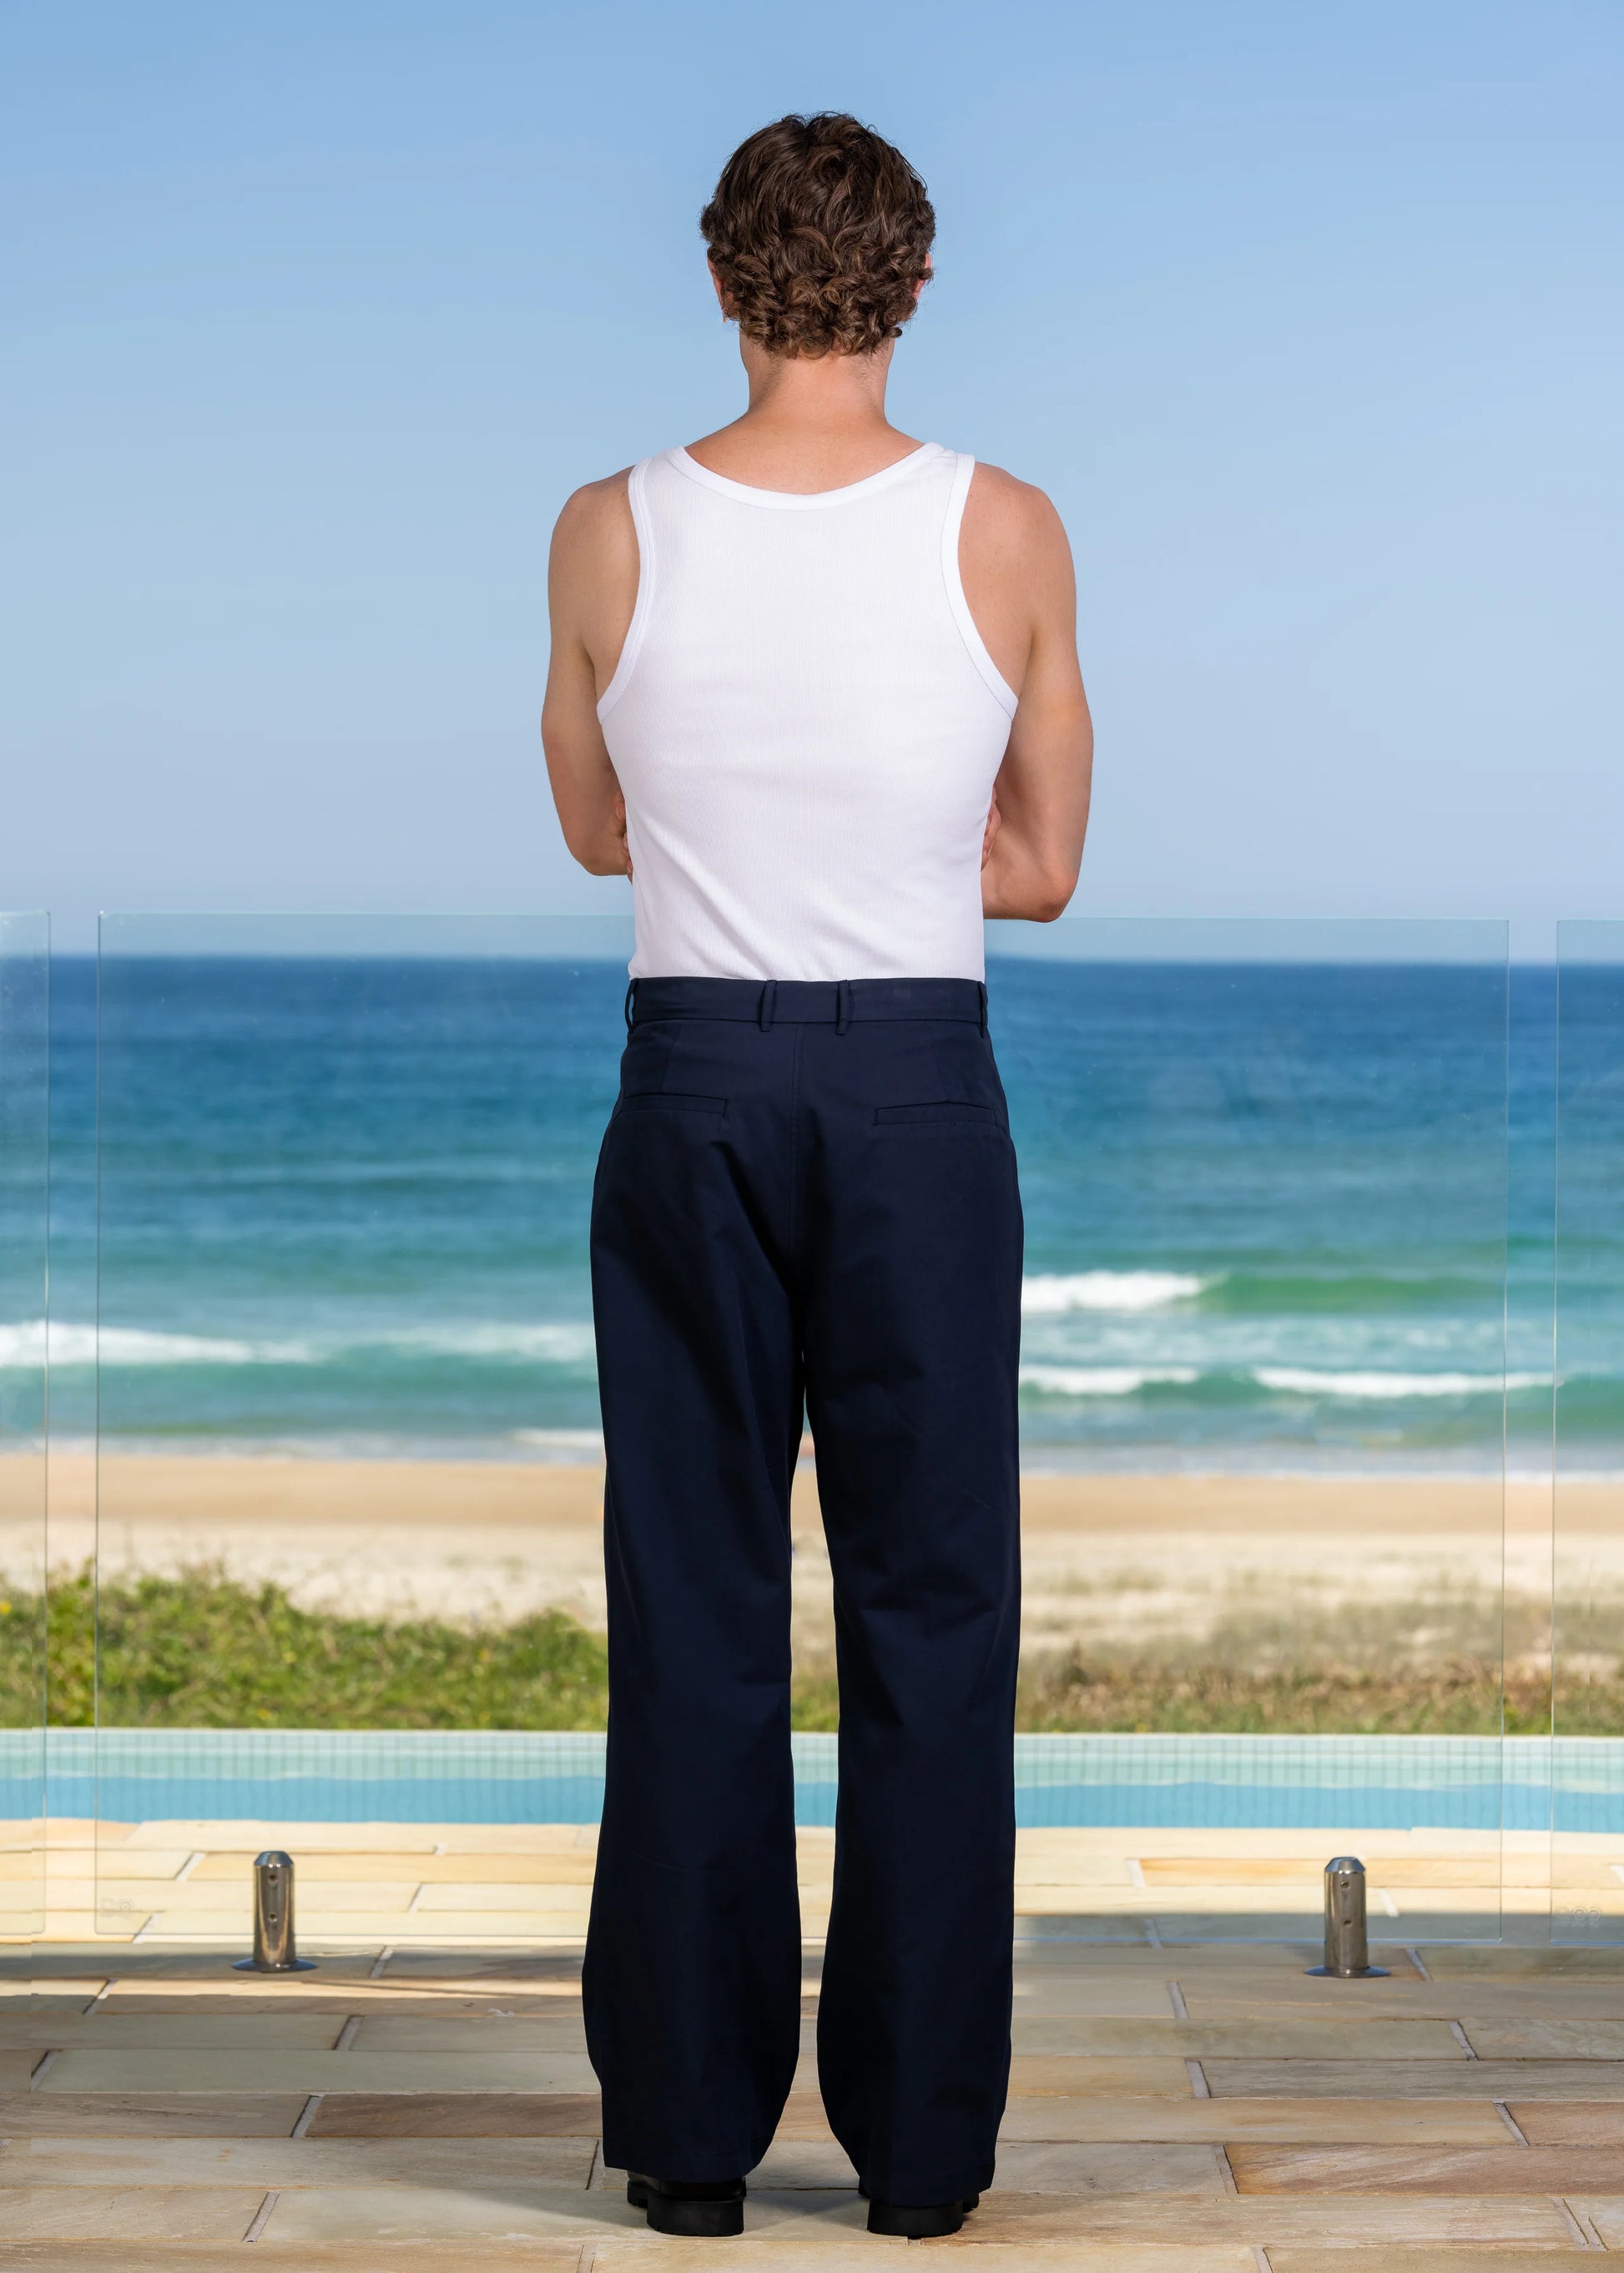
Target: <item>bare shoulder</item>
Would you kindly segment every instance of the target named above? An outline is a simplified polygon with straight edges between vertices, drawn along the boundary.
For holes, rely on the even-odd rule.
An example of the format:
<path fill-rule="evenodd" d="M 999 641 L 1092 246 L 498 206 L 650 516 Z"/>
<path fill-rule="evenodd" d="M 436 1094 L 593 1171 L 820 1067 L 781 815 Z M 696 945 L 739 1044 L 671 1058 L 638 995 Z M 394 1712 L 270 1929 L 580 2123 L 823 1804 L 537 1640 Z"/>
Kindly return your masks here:
<path fill-rule="evenodd" d="M 553 530 L 549 568 L 550 603 L 555 637 L 572 634 L 590 656 L 602 685 L 606 685 L 613 661 L 604 670 L 604 659 L 618 656 L 635 605 L 640 574 L 638 542 L 628 495 L 629 468 L 576 490 L 567 500 Z"/>
<path fill-rule="evenodd" d="M 580 558 L 616 550 L 627 541 L 635 542 L 629 499 L 629 467 L 603 478 L 585 484 L 572 493 L 560 513 L 553 532 L 554 551 Z"/>
<path fill-rule="evenodd" d="M 1035 564 L 1070 558 L 1064 529 L 1056 509 L 1043 490 L 1020 480 L 1003 469 L 977 461 L 965 507 L 963 538 L 964 544 L 1004 559 L 1019 557 Z"/>

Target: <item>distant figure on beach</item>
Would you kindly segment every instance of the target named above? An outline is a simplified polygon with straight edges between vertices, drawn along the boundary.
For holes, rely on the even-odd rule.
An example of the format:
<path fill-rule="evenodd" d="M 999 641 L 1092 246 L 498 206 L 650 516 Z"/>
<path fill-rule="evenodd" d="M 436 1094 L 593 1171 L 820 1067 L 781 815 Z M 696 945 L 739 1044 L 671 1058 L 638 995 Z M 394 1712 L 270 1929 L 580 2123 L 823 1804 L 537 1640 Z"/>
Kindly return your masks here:
<path fill-rule="evenodd" d="M 603 1418 L 611 1694 L 606 1789 L 583 1980 L 588 2044 L 603 2090 L 605 2157 L 661 2232 L 740 2233 L 747 2179 L 771 2142 L 798 2067 L 802 1977 L 790 1732 L 791 1482 L 808 1421 L 834 1584 L 840 1700 L 835 1874 L 818 2011 L 817 2074 L 831 2126 L 857 2169 L 873 2232 L 915 2238 L 956 2232 L 989 2183 L 1009 2077 L 1013 1917 L 1013 1731 L 1019 1593 L 1017 1388 L 1023 1223 L 1005 1104 L 989 1035 L 982 916 L 1053 919 L 1074 892 L 1087 816 L 1092 731 L 1075 650 L 1073 572 L 1059 518 L 1040 491 L 888 423 L 884 395 L 894 344 L 930 276 L 935 218 L 922 181 L 898 151 L 849 116 L 784 116 L 734 152 L 700 221 L 723 319 L 738 326 L 748 408 L 729 425 L 577 491 L 554 532 L 545 746 L 564 837 L 588 871 L 631 877 L 635 924 L 620 1085 L 597 1172 L 590 1238 Z"/>

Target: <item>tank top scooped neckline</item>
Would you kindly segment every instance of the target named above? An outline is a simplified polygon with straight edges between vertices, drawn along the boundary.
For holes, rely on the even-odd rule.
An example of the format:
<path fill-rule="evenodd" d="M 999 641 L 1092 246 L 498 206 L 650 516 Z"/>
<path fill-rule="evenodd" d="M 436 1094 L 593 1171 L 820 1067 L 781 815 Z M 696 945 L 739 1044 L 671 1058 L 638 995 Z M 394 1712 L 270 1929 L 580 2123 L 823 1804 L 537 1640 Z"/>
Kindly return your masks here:
<path fill-rule="evenodd" d="M 632 975 L 814 979 L 983 976 L 980 851 L 993 784 L 1006 746 L 1016 699 L 989 656 L 965 600 L 958 562 L 959 526 L 975 461 L 928 443 L 872 476 L 842 488 L 804 494 L 755 489 L 714 473 L 679 448 L 638 463 L 628 484 L 639 551 L 638 596 L 621 656 L 598 711 L 626 803 L 635 926 Z"/>

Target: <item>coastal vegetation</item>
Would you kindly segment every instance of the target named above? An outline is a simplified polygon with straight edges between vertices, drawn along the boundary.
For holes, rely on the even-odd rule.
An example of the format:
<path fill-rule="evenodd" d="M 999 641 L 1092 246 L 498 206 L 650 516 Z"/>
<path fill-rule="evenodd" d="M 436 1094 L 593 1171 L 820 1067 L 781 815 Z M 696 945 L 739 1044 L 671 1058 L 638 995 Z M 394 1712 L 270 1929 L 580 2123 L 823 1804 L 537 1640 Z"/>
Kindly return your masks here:
<path fill-rule="evenodd" d="M 429 1617 L 397 1622 L 300 1608 L 275 1584 L 245 1585 L 207 1567 L 174 1576 L 144 1575 L 102 1580 L 99 1601 L 101 1717 L 107 1725 L 206 1729 L 602 1729 L 606 1713 L 606 1665 L 604 1641 L 561 1610 L 543 1610 L 507 1625 L 477 1627 Z M 50 1718 L 55 1725 L 89 1726 L 94 1717 L 97 1618 L 92 1573 L 87 1569 L 51 1587 L 48 1618 Z M 6 1619 L 38 1623 L 38 1603 L 12 1597 Z M 5 1699 L 11 1725 L 28 1717 L 16 1695 Z M 3 1659 L 13 1680 L 25 1669 L 14 1647 Z"/>
<path fill-rule="evenodd" d="M 423 1617 L 395 1621 L 301 1606 L 276 1584 L 244 1584 L 212 1567 L 103 1579 L 99 1594 L 102 1720 L 123 1727 L 396 1729 L 602 1729 L 608 1704 L 604 1639 L 556 1608 L 495 1625 Z M 1098 1645 L 1031 1657 L 1023 1668 L 1018 1725 L 1030 1731 L 1441 1734 L 1490 1735 L 1500 1726 L 1501 1668 L 1486 1652 L 1461 1649 L 1420 1662 L 1384 1663 L 1365 1649 L 1337 1655 L 1320 1636 L 1303 1636 L 1297 1653 L 1232 1631 L 1198 1651 L 1120 1652 Z M 95 1711 L 96 1596 L 89 1569 L 55 1582 L 44 1617 L 39 1597 L 16 1591 L 0 1607 L 0 1715 L 13 1728 L 37 1721 L 41 1632 L 48 1651 L 52 1722 L 87 1727 Z M 1504 1683 L 1507 1732 L 1537 1735 L 1550 1729 L 1550 1675 L 1536 1654 L 1512 1659 Z M 1597 1666 L 1561 1714 L 1570 1733 L 1624 1731 L 1624 1679 L 1613 1663 Z M 805 1730 L 835 1728 L 838 1707 L 832 1667 L 817 1661 L 797 1669 L 793 1723 Z"/>

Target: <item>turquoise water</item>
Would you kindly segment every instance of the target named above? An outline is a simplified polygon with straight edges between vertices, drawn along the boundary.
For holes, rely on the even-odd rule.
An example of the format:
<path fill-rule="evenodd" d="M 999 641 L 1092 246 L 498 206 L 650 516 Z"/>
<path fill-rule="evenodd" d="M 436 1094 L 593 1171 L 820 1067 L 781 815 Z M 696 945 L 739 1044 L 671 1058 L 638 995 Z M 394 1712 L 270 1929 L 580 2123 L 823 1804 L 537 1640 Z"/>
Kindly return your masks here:
<path fill-rule="evenodd" d="M 1019 1146 L 1028 1230 L 1021 1420 L 1033 1466 L 1491 1468 L 1500 1462 L 1506 1315 L 1536 1323 L 1509 1357 L 1514 1427 L 1549 1416 L 1549 1178 L 1514 1179 L 1507 1242 L 1507 977 L 1494 966 L 1004 962 L 992 965 L 993 1024 Z M 102 1427 L 109 1439 L 159 1448 L 294 1444 L 313 1450 L 578 1458 L 595 1445 L 598 1418 L 584 1244 L 591 1166 L 615 1083 L 624 977 L 612 962 L 121 957 L 104 965 L 101 1010 Z M 70 963 L 57 976 L 58 1192 L 54 1395 L 63 1431 L 89 1430 L 94 1330 L 93 974 Z M 1604 1354 L 1566 1397 L 1568 1442 L 1586 1465 L 1624 1466 L 1624 1248 L 1592 1257 L 1592 1345 Z M 1624 1134 L 1624 1097 L 1598 1084 L 1587 1142 L 1600 1162 Z M 1511 1145 L 1549 1146 L 1548 1099 L 1512 1091 Z M 0 1329 L 0 1367 L 38 1350 L 26 1320 Z"/>
<path fill-rule="evenodd" d="M 1015 1738 L 1018 1820 L 1024 1826 L 1542 1830 L 1624 1833 L 1624 1740 L 1517 1738 L 1058 1735 Z M 477 1823 L 594 1822 L 601 1808 L 605 1738 L 574 1733 L 53 1730 L 49 1744 L 50 1813 L 122 1822 L 162 1819 Z M 799 1824 L 834 1822 L 837 1737 L 804 1733 L 793 1737 Z M 0 1735 L 9 1813 L 32 1814 L 37 1801 L 37 1738 Z"/>

